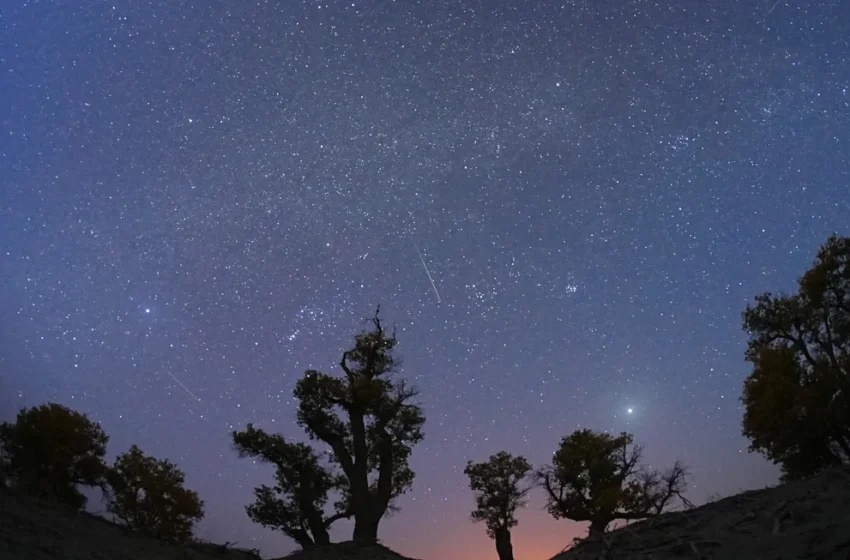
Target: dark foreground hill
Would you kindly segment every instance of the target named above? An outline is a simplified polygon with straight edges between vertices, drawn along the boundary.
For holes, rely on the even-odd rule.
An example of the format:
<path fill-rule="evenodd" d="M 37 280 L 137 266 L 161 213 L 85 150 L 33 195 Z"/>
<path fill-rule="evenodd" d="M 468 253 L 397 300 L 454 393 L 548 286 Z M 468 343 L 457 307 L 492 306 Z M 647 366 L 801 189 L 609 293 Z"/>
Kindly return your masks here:
<path fill-rule="evenodd" d="M 606 534 L 600 538 L 584 541 L 551 560 L 636 560 L 697 559 L 846 560 L 850 559 L 850 470 L 831 470 L 811 478 L 768 489 L 746 492 L 687 511 L 666 514 L 656 519 L 639 522 Z"/>
<path fill-rule="evenodd" d="M 71 510 L 64 506 L 22 496 L 0 489 L 0 560 L 207 560 L 215 558 L 221 560 L 258 560 L 259 556 L 247 551 L 235 549 L 215 544 L 195 544 L 184 546 L 171 545 L 137 535 L 101 517 Z"/>
<path fill-rule="evenodd" d="M 72 511 L 63 506 L 14 494 L 0 488 L 0 560 L 259 560 L 260 556 L 252 552 L 218 544 L 194 544 L 183 546 L 171 545 L 137 535 L 98 516 Z M 309 552 L 298 552 L 285 558 L 289 560 L 409 560 L 380 545 L 361 546 L 350 543 L 341 543 L 327 548 L 321 547 Z"/>
<path fill-rule="evenodd" d="M 306 551 L 299 551 L 279 560 L 413 560 L 402 556 L 381 545 L 361 545 L 351 542 L 335 544 L 324 547 L 319 547 Z"/>
<path fill-rule="evenodd" d="M 553 560 L 715 559 L 850 560 L 850 470 L 832 470 L 812 478 L 773 488 L 747 492 L 688 511 L 669 514 L 613 531 L 596 540 L 587 540 L 556 556 Z M 255 560 L 260 557 L 252 553 L 218 545 L 173 546 L 135 535 L 99 517 L 69 511 L 62 507 L 0 491 L 0 560 Z M 289 555 L 285 560 L 409 560 L 379 545 L 365 546 L 342 543 Z"/>

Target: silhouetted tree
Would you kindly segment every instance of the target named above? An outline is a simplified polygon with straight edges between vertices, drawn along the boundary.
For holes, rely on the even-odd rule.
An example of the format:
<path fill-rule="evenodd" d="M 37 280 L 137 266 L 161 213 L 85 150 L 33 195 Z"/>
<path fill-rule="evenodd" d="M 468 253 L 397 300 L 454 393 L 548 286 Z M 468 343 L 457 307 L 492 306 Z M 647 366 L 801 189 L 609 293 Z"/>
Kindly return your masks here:
<path fill-rule="evenodd" d="M 299 401 L 297 416 L 299 424 L 305 428 L 310 437 L 324 442 L 331 447 L 334 459 L 348 482 L 351 512 L 355 521 L 353 536 L 355 541 L 376 541 L 380 519 L 394 509 L 393 500 L 411 487 L 414 475 L 407 462 L 413 446 L 421 441 L 424 418 L 420 407 L 410 402 L 418 393 L 391 375 L 397 367 L 392 352 L 397 343 L 395 336 L 387 336 L 377 313 L 371 320 L 373 329 L 356 335 L 354 348 L 344 352 L 339 364 L 345 375 L 342 379 L 310 369 L 297 383 L 294 394 Z"/>
<path fill-rule="evenodd" d="M 103 487 L 106 468 L 104 461 L 108 437 L 98 423 L 91 421 L 87 416 L 56 403 L 50 403 L 19 411 L 15 423 L 4 423 L 0 425 L 0 451 L 6 485 L 32 495 L 64 503 L 81 510 L 88 500 L 78 489 L 78 485 Z"/>
<path fill-rule="evenodd" d="M 687 469 L 678 460 L 672 468 L 662 474 L 641 466 L 642 448 L 633 444 L 632 435 L 625 433 L 616 436 L 584 429 L 563 438 L 553 457 L 552 464 L 539 469 L 535 474 L 539 485 L 546 491 L 548 512 L 557 519 L 563 518 L 579 521 L 590 521 L 590 535 L 604 532 L 610 522 L 618 519 L 629 520 L 641 519 L 662 513 L 677 496 L 689 505 L 682 495 L 686 488 Z"/>
<path fill-rule="evenodd" d="M 520 456 L 515 457 L 503 451 L 489 457 L 489 461 L 478 463 L 469 462 L 463 472 L 469 477 L 471 489 L 475 492 L 476 508 L 471 515 L 473 521 L 485 521 L 488 536 L 495 540 L 499 560 L 513 560 L 513 552 L 510 529 L 518 524 L 515 516 L 516 510 L 526 504 L 526 497 L 531 487 L 524 482 L 532 467 L 525 458 Z"/>
<path fill-rule="evenodd" d="M 813 266 L 798 282 L 798 293 L 791 295 L 777 296 L 767 293 L 757 296 L 755 305 L 748 306 L 743 315 L 744 327 L 750 336 L 746 357 L 754 366 L 745 383 L 742 399 L 745 408 L 742 433 L 751 440 L 750 450 L 762 453 L 781 467 L 785 480 L 808 476 L 825 467 L 850 464 L 850 238 L 833 236 L 820 248 Z"/>
<path fill-rule="evenodd" d="M 0 489 L 6 489 L 11 482 L 12 474 L 10 458 L 3 448 L 3 439 L 0 435 Z M 2 431 L 2 425 L 0 425 L 0 434 Z"/>
<path fill-rule="evenodd" d="M 185 474 L 173 463 L 167 460 L 158 460 L 145 454 L 134 444 L 129 451 L 118 456 L 113 466 L 107 473 L 107 480 L 112 491 L 107 503 L 107 510 L 119 521 L 135 531 L 170 542 L 187 542 L 191 537 L 193 524 L 204 516 L 203 503 L 196 492 L 184 488 Z"/>
<path fill-rule="evenodd" d="M 245 431 L 232 433 L 234 444 L 241 457 L 250 457 L 275 466 L 276 485 L 272 487 L 262 485 L 254 490 L 255 502 L 245 507 L 251 520 L 264 526 L 280 530 L 297 542 L 304 549 L 317 545 L 330 543 L 328 529 L 334 521 L 352 516 L 349 503 L 348 482 L 343 476 L 339 476 L 321 464 L 318 456 L 308 444 L 287 442 L 281 435 L 270 435 L 248 423 Z M 341 497 L 335 505 L 336 513 L 325 518 L 325 505 L 330 491 L 339 492 Z"/>

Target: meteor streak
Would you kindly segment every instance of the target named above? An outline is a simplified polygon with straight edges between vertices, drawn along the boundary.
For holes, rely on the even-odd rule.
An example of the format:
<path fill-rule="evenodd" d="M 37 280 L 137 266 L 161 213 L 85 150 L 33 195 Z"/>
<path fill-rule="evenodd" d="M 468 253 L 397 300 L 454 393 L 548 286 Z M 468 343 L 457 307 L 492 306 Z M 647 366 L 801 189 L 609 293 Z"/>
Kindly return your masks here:
<path fill-rule="evenodd" d="M 417 246 L 415 246 L 417 252 L 419 256 L 420 260 L 427 275 L 434 292 L 437 298 L 438 303 L 441 303 L 441 298 L 439 294 L 434 281 L 432 277 L 421 252 Z"/>
<path fill-rule="evenodd" d="M 765 15 L 765 17 L 771 14 L 781 1 L 782 0 L 777 0 L 776 2 Z"/>
<path fill-rule="evenodd" d="M 185 386 L 179 379 L 169 372 L 166 372 L 173 380 L 191 396 L 195 399 L 200 402 L 202 400 L 201 399 Z"/>

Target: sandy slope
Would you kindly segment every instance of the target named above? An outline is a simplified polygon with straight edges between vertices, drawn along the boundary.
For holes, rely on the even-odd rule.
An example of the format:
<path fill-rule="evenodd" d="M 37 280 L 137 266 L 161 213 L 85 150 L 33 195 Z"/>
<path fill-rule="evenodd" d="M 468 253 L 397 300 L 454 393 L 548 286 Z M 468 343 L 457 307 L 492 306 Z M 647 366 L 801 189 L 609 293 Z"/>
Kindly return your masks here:
<path fill-rule="evenodd" d="M 0 489 L 0 560 L 256 560 L 260 557 L 251 553 L 213 544 L 182 546 L 170 545 L 136 535 L 102 518 L 90 514 L 76 512 L 62 506 L 13 494 Z M 352 543 L 341 543 L 305 552 L 298 552 L 288 556 L 286 560 L 412 560 L 401 556 L 380 545 L 356 545 Z"/>
<path fill-rule="evenodd" d="M 231 549 L 225 550 L 221 545 L 198 545 L 183 547 L 170 545 L 136 535 L 102 518 L 90 514 L 76 512 L 65 507 L 16 495 L 0 490 L 0 560 L 207 560 L 215 558 L 222 560 L 257 560 L 258 557 L 245 552 Z"/>
<path fill-rule="evenodd" d="M 684 512 L 667 514 L 655 520 L 639 522 L 609 533 L 602 538 L 584 542 L 556 556 L 553 560 L 628 559 L 650 559 L 659 560 L 676 558 L 691 559 L 825 559 L 850 560 L 850 470 L 833 470 L 808 479 L 773 488 L 747 492 Z"/>

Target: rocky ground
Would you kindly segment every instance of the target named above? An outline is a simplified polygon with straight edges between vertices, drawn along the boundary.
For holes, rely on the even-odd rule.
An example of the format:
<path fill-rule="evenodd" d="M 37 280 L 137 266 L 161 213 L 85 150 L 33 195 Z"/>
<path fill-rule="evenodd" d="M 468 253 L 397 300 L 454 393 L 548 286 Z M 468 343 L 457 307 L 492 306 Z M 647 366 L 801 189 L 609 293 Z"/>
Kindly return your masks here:
<path fill-rule="evenodd" d="M 809 479 L 767 489 L 746 492 L 687 511 L 667 514 L 653 520 L 639 522 L 608 533 L 596 539 L 583 541 L 551 560 L 638 560 L 695 559 L 845 560 L 850 559 L 850 470 L 833 470 Z"/>
<path fill-rule="evenodd" d="M 599 538 L 580 542 L 551 560 L 723 559 L 850 560 L 850 470 L 833 470 L 809 479 L 774 488 L 747 492 L 684 512 L 670 513 L 653 520 L 640 522 L 610 532 Z M 99 517 L 70 511 L 62 507 L 0 491 L 0 560 L 258 560 L 258 556 L 251 552 L 213 544 L 173 546 L 135 535 Z M 409 560 L 380 545 L 361 546 L 349 542 L 291 554 L 285 560 Z"/>

